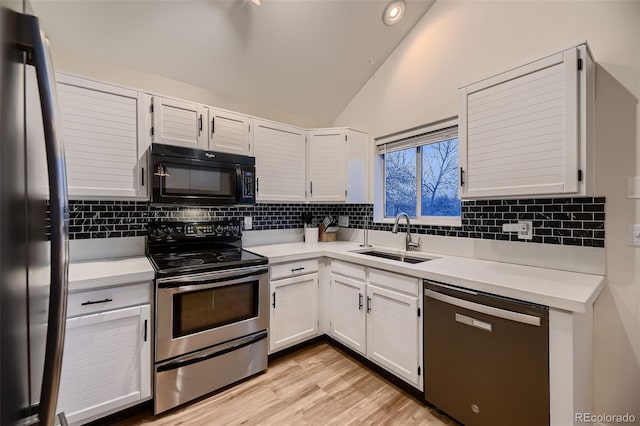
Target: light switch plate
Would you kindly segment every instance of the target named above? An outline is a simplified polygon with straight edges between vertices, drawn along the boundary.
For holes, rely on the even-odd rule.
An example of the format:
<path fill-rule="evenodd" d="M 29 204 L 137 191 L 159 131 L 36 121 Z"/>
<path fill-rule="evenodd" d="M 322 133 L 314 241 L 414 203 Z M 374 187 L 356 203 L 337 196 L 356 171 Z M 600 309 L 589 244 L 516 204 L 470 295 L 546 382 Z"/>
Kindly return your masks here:
<path fill-rule="evenodd" d="M 631 199 L 636 199 L 640 198 L 640 177 L 630 177 L 628 178 L 627 197 Z"/>
<path fill-rule="evenodd" d="M 251 230 L 252 228 L 252 217 L 250 216 L 245 216 L 244 219 L 244 229 L 247 230 Z"/>
<path fill-rule="evenodd" d="M 341 227 L 348 227 L 349 225 L 349 216 L 339 216 L 338 219 L 338 226 Z"/>
<path fill-rule="evenodd" d="M 628 244 L 633 247 L 640 247 L 640 224 L 631 224 L 633 225 L 628 225 Z"/>

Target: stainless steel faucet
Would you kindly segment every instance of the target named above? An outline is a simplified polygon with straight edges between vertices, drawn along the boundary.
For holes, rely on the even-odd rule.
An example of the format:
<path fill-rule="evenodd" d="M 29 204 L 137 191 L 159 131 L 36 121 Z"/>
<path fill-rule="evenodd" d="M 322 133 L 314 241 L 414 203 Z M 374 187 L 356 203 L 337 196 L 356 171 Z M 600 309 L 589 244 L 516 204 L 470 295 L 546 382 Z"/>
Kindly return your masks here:
<path fill-rule="evenodd" d="M 413 242 L 411 238 L 410 229 L 410 219 L 408 213 L 402 212 L 397 215 L 392 231 L 394 233 L 398 233 L 398 226 L 400 217 L 406 217 L 407 227 L 405 246 L 405 251 L 411 251 L 420 248 L 421 243 L 421 239 L 419 238 L 417 243 Z"/>

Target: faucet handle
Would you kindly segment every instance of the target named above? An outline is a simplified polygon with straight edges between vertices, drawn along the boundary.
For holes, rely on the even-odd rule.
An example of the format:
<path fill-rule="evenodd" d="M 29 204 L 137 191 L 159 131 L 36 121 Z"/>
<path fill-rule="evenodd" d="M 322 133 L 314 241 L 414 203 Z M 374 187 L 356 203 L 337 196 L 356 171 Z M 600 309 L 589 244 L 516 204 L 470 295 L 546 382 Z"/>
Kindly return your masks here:
<path fill-rule="evenodd" d="M 410 240 L 407 243 L 407 250 L 410 251 L 412 250 L 421 248 L 421 237 L 420 239 L 419 237 L 417 242 L 414 242 Z"/>

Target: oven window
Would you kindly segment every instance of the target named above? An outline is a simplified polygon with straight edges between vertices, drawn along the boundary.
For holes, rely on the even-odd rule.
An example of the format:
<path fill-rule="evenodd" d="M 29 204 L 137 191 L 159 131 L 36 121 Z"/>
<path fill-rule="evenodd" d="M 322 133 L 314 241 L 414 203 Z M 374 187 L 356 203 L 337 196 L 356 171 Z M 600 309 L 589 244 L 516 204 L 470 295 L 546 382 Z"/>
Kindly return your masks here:
<path fill-rule="evenodd" d="M 163 176 L 163 195 L 173 195 L 177 196 L 184 195 L 206 196 L 217 197 L 235 197 L 235 169 L 219 168 L 205 168 L 187 165 L 171 164 L 173 165 L 165 165 L 166 172 L 168 176 Z"/>
<path fill-rule="evenodd" d="M 173 301 L 173 338 L 176 338 L 252 318 L 258 317 L 258 299 L 259 281 L 232 285 L 197 291 L 175 294 Z"/>

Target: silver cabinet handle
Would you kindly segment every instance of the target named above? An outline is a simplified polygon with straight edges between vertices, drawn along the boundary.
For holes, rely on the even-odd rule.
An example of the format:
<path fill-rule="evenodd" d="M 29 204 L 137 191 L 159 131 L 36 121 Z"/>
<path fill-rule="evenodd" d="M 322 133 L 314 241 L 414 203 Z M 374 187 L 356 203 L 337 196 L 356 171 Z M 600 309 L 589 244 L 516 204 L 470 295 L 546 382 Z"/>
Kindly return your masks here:
<path fill-rule="evenodd" d="M 502 309 L 473 302 L 457 298 L 427 289 L 424 289 L 425 296 L 426 296 L 446 303 L 477 312 L 508 320 L 527 324 L 535 326 L 541 326 L 541 318 L 536 316 L 521 313 Z"/>
<path fill-rule="evenodd" d="M 67 307 L 68 279 L 68 210 L 67 177 L 63 145 L 58 134 L 60 127 L 59 123 L 55 77 L 48 40 L 39 23 L 38 18 L 30 15 L 16 14 L 19 31 L 18 47 L 29 54 L 29 64 L 35 66 L 36 76 L 42 113 L 43 125 L 48 172 L 51 226 L 50 286 L 48 320 L 44 366 L 39 415 L 40 425 L 53 426 L 55 418 L 63 355 Z"/>

